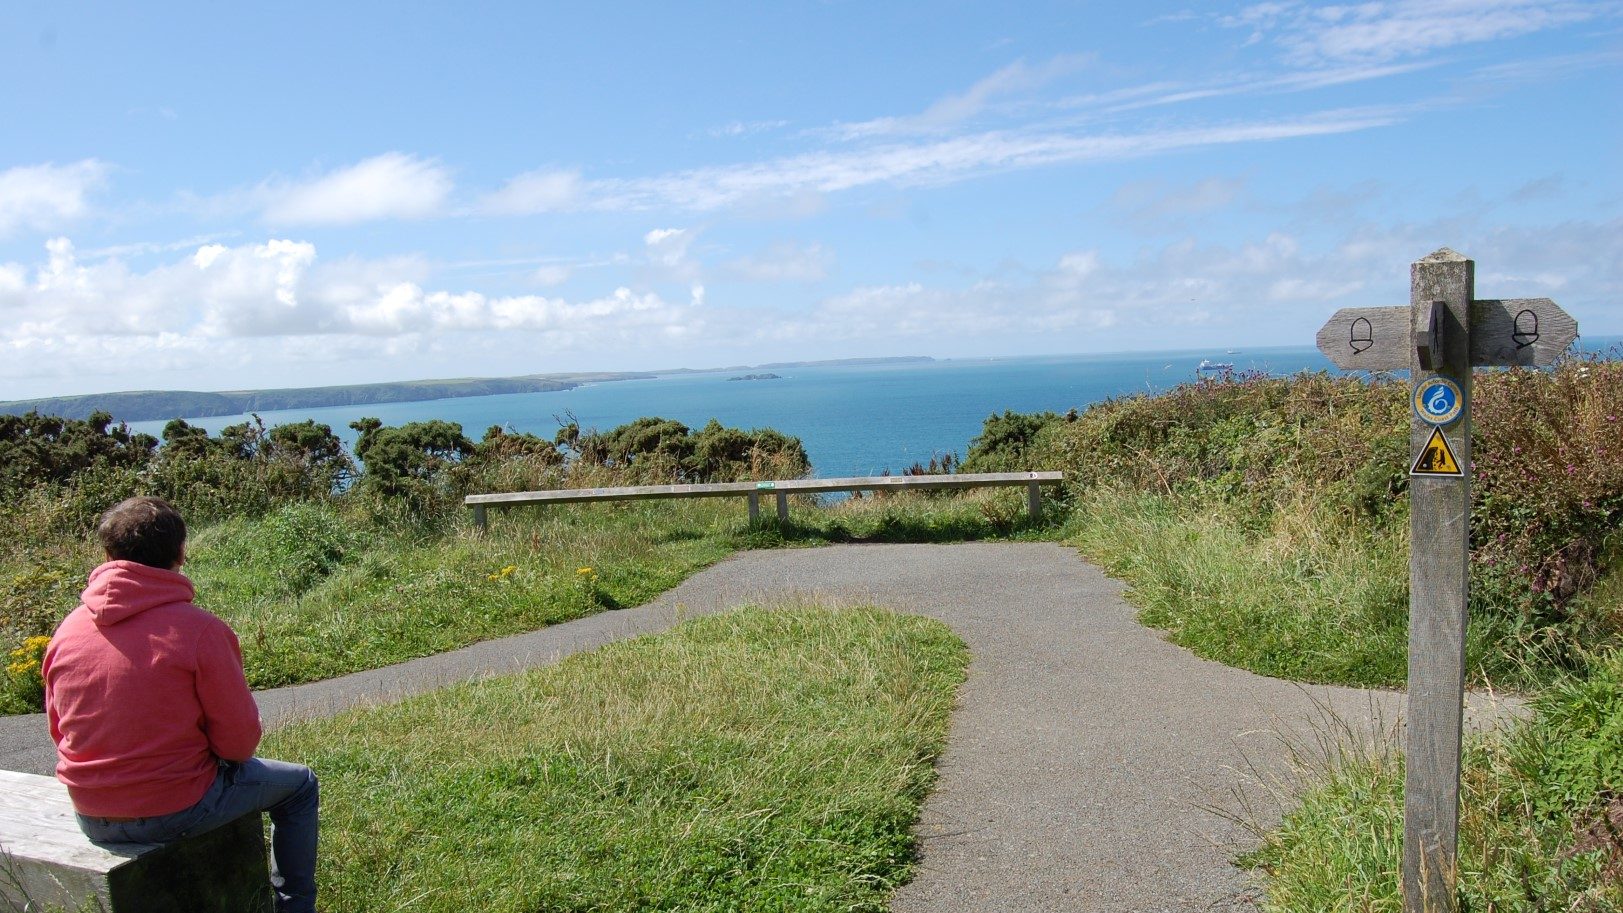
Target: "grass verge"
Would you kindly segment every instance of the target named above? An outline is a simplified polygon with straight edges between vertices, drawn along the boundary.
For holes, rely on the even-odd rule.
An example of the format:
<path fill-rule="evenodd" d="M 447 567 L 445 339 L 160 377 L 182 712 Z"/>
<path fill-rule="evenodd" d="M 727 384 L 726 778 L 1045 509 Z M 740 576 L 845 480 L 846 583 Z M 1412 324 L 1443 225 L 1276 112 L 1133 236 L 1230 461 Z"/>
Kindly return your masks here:
<path fill-rule="evenodd" d="M 1623 911 L 1623 651 L 1591 661 L 1588 677 L 1566 679 L 1548 686 L 1534 699 L 1532 720 L 1477 739 L 1466 751 L 1461 789 L 1460 908 L 1475 911 Z M 1387 750 L 1355 755 L 1329 770 L 1256 854 L 1244 860 L 1269 874 L 1266 909 L 1275 913 L 1400 912 L 1403 757 L 1390 745 Z"/>
<path fill-rule="evenodd" d="M 1406 542 L 1339 533 L 1306 505 L 1279 509 L 1264 523 L 1201 500 L 1140 492 L 1100 491 L 1079 503 L 1067 541 L 1130 585 L 1128 596 L 1139 608 L 1142 623 L 1167 630 L 1170 639 L 1204 657 L 1266 675 L 1308 682 L 1369 686 L 1400 686 L 1406 677 L 1407 635 L 1407 561 Z M 1478 661 L 1482 651 L 1473 645 L 1472 658 Z"/>
<path fill-rule="evenodd" d="M 199 603 L 228 621 L 240 636 L 249 681 L 256 689 L 307 682 L 383 666 L 650 600 L 700 570 L 740 549 L 809 546 L 838 542 L 946 542 L 993 538 L 1053 538 L 1058 528 L 1052 521 L 1031 522 L 1019 492 L 983 490 L 957 496 L 905 495 L 849 500 L 824 506 L 797 498 L 789 521 L 748 525 L 741 499 L 642 501 L 493 511 L 488 535 L 475 534 L 461 514 L 430 530 L 376 523 L 333 502 L 287 502 L 263 517 L 228 519 L 193 531 L 185 571 L 197 585 Z M 86 542 L 37 566 L 0 567 L 6 632 L 49 633 L 73 605 L 96 556 Z M 31 663 L 17 634 L 0 685 L 0 713 L 36 712 L 41 691 L 37 660 Z"/>
<path fill-rule="evenodd" d="M 1306 498 L 1260 514 L 1197 496 L 1100 489 L 1079 498 L 1065 532 L 1065 540 L 1129 585 L 1128 598 L 1140 608 L 1140 622 L 1166 630 L 1170 639 L 1201 656 L 1261 674 L 1305 682 L 1368 687 L 1402 687 L 1407 676 L 1408 546 L 1405 531 L 1366 533 Z M 1537 631 L 1522 632 L 1479 602 L 1490 597 L 1473 593 L 1472 620 L 1467 636 L 1467 673 L 1471 684 L 1516 690 L 1535 688 L 1563 674 Z M 1573 616 L 1602 616 L 1610 582 L 1572 602 Z"/>
<path fill-rule="evenodd" d="M 479 536 L 466 528 L 425 536 L 349 525 L 333 507 L 316 504 L 289 505 L 260 520 L 231 520 L 196 534 L 185 570 L 197 583 L 199 603 L 223 617 L 240 634 L 250 683 L 259 688 L 316 680 L 450 650 L 482 640 L 527 631 L 601 611 L 641 603 L 735 550 L 740 522 L 711 502 L 619 504 L 599 510 L 557 510 L 493 524 L 490 535 Z"/>
<path fill-rule="evenodd" d="M 968 651 L 941 623 L 870 608 L 834 610 L 796 605 L 771 611 L 753 608 L 684 623 L 666 634 L 615 644 L 526 675 L 461 686 L 408 701 L 281 729 L 268 738 L 263 753 L 310 763 L 323 778 L 323 905 L 331 911 L 532 911 L 664 910 L 881 911 L 892 888 L 908 878 L 913 857 L 912 824 L 930 783 Z"/>

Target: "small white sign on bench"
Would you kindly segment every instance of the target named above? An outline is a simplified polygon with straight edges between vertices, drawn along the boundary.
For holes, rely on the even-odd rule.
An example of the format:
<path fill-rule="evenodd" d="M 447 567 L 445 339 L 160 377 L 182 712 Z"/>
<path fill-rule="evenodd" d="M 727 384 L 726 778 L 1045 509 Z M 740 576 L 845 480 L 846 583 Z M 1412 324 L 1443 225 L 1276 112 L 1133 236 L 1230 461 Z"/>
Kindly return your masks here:
<path fill-rule="evenodd" d="M 0 910 L 7 913 L 57 908 L 71 912 L 85 910 L 112 913 L 215 913 L 271 913 L 273 906 L 260 815 L 254 813 L 206 834 L 165 846 L 118 852 L 92 844 L 79 829 L 66 789 L 53 778 L 0 770 Z"/>

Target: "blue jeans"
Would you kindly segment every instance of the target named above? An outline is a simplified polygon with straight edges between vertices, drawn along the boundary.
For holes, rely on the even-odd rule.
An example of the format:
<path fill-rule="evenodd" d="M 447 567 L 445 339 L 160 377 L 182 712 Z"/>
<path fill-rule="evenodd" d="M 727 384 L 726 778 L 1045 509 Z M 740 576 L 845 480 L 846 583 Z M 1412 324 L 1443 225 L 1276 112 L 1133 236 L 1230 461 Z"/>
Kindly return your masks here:
<path fill-rule="evenodd" d="M 79 826 L 94 844 L 161 844 L 207 832 L 254 811 L 268 811 L 272 821 L 271 879 L 280 913 L 314 913 L 319 798 L 317 781 L 312 771 L 305 766 L 255 757 L 243 762 L 221 762 L 216 778 L 204 796 L 192 807 L 169 815 L 119 822 L 79 814 Z"/>

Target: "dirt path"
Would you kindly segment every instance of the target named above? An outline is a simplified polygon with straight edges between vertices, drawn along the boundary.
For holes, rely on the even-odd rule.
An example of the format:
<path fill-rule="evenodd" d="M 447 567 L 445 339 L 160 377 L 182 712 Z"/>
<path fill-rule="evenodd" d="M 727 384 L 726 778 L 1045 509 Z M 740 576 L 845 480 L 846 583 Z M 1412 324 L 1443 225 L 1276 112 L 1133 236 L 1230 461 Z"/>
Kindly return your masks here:
<path fill-rule="evenodd" d="M 1362 737 L 1391 726 L 1402 708 L 1400 693 L 1295 685 L 1201 660 L 1136 623 L 1118 584 L 1058 544 L 868 545 L 744 553 L 704 571 L 654 602 L 451 653 L 320 683 L 264 692 L 258 697 L 268 724 L 428 690 L 450 681 L 544 664 L 615 639 L 661 630 L 683 617 L 794 594 L 845 603 L 864 601 L 943 619 L 967 641 L 974 656 L 935 789 L 919 824 L 924 850 L 919 874 L 892 902 L 898 913 L 1221 910 L 1251 909 L 1251 879 L 1228 860 L 1255 840 L 1224 814 L 1244 814 L 1265 823 L 1278 814 L 1268 786 L 1289 775 L 1290 745 L 1312 748 L 1318 736 L 1345 726 Z M 0 718 L 0 767 L 48 774 L 53 760 L 42 716 Z M 1491 718 L 1496 708 L 1475 700 L 1477 717 Z"/>

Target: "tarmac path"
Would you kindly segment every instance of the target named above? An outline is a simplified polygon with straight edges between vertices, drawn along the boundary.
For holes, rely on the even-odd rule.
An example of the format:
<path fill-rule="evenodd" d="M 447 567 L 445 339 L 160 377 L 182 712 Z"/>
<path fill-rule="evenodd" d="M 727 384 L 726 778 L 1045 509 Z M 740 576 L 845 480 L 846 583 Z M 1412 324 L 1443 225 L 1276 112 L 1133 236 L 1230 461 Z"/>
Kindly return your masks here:
<path fill-rule="evenodd" d="M 896 913 L 1043 913 L 1047 911 L 1219 911 L 1252 909 L 1257 890 L 1250 876 L 1230 863 L 1235 853 L 1255 845 L 1255 837 L 1232 816 L 1264 826 L 1277 818 L 1279 789 L 1291 780 L 1293 753 L 1315 754 L 1321 737 L 1343 731 L 1360 740 L 1393 727 L 1403 706 L 1401 693 L 1296 685 L 1202 660 L 1137 623 L 1117 583 L 1064 547 L 1052 544 L 976 543 L 952 545 L 862 545 L 747 552 L 722 561 L 648 604 L 368 672 L 258 694 L 267 725 L 397 698 L 459 680 L 543 665 L 616 639 L 664 630 L 684 617 L 797 595 L 835 604 L 871 603 L 947 622 L 970 645 L 972 660 L 934 789 L 919 824 L 923 852 L 917 877 L 892 899 Z M 42 715 L 0 718 L 0 767 L 48 774 L 54 761 Z M 1507 708 L 1472 696 L 1473 719 L 1492 720 Z"/>

